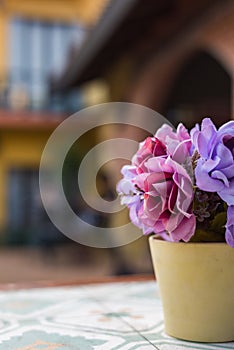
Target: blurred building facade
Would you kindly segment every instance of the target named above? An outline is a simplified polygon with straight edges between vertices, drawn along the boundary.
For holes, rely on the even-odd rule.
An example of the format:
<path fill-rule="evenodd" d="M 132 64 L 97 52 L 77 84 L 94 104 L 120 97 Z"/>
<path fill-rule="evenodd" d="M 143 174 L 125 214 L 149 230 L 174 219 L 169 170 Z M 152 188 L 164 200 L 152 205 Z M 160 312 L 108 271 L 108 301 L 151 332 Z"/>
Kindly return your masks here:
<path fill-rule="evenodd" d="M 50 1 L 38 0 L 7 0 L 0 3 L 0 37 L 1 41 L 0 54 L 0 177 L 0 229 L 2 233 L 0 241 L 21 242 L 36 242 L 43 238 L 31 236 L 44 229 L 41 225 L 49 222 L 43 210 L 39 190 L 38 179 L 39 165 L 42 152 L 48 138 L 57 125 L 68 115 L 84 106 L 85 94 L 81 95 L 79 88 L 75 87 L 66 93 L 62 94 L 58 93 L 50 94 L 49 82 L 62 72 L 67 61 L 72 58 L 74 47 L 80 46 L 86 35 L 95 24 L 103 10 L 106 0 L 68 0 L 54 0 Z"/>
<path fill-rule="evenodd" d="M 180 121 L 184 122 L 189 127 L 206 115 L 214 116 L 216 123 L 220 124 L 232 116 L 234 107 L 233 100 L 234 47 L 232 38 L 234 29 L 233 25 L 234 13 L 233 1 L 227 0 L 203 0 L 191 1 L 177 0 L 153 1 L 128 0 L 124 2 L 112 1 L 105 16 L 90 35 L 88 40 L 93 49 L 88 49 L 84 42 L 82 51 L 78 49 L 74 63 L 61 78 L 54 87 L 60 89 L 68 90 L 75 86 L 84 86 L 89 82 L 100 80 L 104 81 L 108 86 L 111 101 L 124 101 L 138 103 L 149 107 L 161 113 L 176 125 Z M 109 34 L 100 39 L 99 33 L 105 31 Z"/>

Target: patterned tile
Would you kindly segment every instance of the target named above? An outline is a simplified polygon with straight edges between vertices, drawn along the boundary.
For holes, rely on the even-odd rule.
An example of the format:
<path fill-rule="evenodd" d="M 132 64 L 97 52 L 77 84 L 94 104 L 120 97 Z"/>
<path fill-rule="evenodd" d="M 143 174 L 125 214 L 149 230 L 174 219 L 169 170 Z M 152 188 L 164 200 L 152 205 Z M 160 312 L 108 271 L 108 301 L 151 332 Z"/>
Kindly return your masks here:
<path fill-rule="evenodd" d="M 155 282 L 133 282 L 131 283 L 118 283 L 94 285 L 75 287 L 48 288 L 16 291 L 10 292 L 0 292 L 0 350 L 87 350 L 91 349 L 98 350 L 106 350 L 110 349 L 117 350 L 185 350 L 198 349 L 203 350 L 234 349 L 234 343 L 210 344 L 187 342 L 169 337 L 164 333 L 162 309 L 157 286 Z"/>

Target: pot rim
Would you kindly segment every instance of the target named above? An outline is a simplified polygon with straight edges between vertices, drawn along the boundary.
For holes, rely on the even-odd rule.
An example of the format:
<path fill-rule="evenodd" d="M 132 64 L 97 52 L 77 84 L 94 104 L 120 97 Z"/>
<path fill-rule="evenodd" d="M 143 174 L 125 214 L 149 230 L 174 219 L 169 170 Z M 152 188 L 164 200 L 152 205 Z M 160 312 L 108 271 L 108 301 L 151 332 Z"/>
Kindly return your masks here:
<path fill-rule="evenodd" d="M 226 242 L 179 242 L 167 241 L 155 236 L 154 234 L 153 234 L 149 236 L 149 240 L 152 242 L 157 242 L 157 244 L 167 245 L 171 245 L 172 244 L 178 246 L 190 246 L 188 247 L 197 246 L 210 246 L 214 247 L 215 246 L 219 246 L 221 247 L 226 246 L 234 250 L 234 248 L 230 247 Z"/>

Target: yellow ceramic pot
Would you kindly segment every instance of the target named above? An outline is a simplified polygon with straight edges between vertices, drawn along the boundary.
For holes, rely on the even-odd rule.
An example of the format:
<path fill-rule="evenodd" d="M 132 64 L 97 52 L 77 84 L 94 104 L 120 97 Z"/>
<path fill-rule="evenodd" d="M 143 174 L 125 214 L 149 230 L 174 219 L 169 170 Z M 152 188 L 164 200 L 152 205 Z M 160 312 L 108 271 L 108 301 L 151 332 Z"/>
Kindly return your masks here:
<path fill-rule="evenodd" d="M 160 291 L 164 314 L 165 327 L 165 331 L 168 335 L 187 340 L 203 342 L 225 342 L 234 340 L 234 248 L 232 248 L 225 243 L 177 243 L 161 241 L 151 236 L 149 240 L 153 264 Z"/>

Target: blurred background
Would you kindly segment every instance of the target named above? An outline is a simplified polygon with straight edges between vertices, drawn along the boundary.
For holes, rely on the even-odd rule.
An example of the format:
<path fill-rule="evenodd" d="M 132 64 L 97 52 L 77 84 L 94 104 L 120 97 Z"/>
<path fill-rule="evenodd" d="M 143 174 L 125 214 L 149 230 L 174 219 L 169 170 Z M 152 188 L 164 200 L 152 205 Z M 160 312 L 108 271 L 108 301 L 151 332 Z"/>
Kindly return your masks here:
<path fill-rule="evenodd" d="M 2 0 L 0 4 L 0 196 L 0 283 L 7 282 L 56 279 L 63 280 L 101 277 L 105 276 L 138 273 L 151 273 L 152 270 L 146 237 L 126 246 L 113 249 L 96 249 L 83 246 L 69 240 L 53 226 L 43 208 L 39 194 L 38 177 L 41 154 L 48 138 L 53 131 L 65 118 L 83 108 L 99 103 L 115 101 L 130 102 L 147 106 L 162 114 L 175 125 L 182 121 L 189 128 L 206 116 L 211 116 L 217 126 L 233 117 L 234 35 L 234 2 L 226 0 L 113 0 Z M 97 143 L 113 135 L 118 135 L 120 130 L 98 128 L 81 138 L 70 151 L 64 166 L 64 187 L 69 201 L 74 210 L 79 212 L 85 210 L 78 191 L 74 191 L 78 168 L 83 155 Z M 111 166 L 100 173 L 98 186 L 101 196 L 110 200 L 115 197 L 114 187 L 118 177 Z M 89 212 L 89 220 L 108 225 L 107 218 L 98 213 Z M 130 136 L 135 131 L 128 130 Z M 143 135 L 137 135 L 140 141 Z"/>

